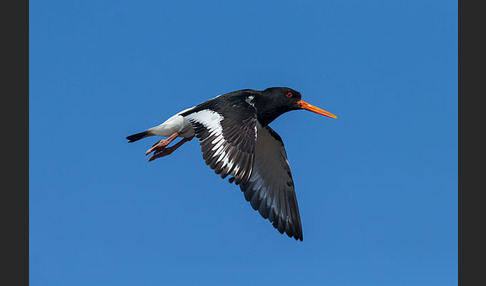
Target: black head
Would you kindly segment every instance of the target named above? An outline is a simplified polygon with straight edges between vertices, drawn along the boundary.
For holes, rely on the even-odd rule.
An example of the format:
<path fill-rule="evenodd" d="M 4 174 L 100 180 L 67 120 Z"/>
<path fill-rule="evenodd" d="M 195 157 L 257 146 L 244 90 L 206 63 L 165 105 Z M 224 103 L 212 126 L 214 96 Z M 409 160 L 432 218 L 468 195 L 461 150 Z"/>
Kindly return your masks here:
<path fill-rule="evenodd" d="M 301 93 L 293 89 L 286 87 L 271 87 L 262 91 L 260 101 L 257 105 L 258 115 L 258 119 L 262 125 L 268 124 L 282 114 L 289 111 L 304 109 L 333 118 L 337 118 L 336 116 L 330 113 L 303 101 L 302 98 Z"/>
<path fill-rule="evenodd" d="M 262 93 L 263 97 L 269 100 L 275 105 L 281 107 L 279 108 L 287 109 L 286 111 L 294 110 L 296 109 L 300 109 L 297 102 L 301 99 L 301 93 L 293 89 L 286 87 L 271 87 L 266 89 Z"/>

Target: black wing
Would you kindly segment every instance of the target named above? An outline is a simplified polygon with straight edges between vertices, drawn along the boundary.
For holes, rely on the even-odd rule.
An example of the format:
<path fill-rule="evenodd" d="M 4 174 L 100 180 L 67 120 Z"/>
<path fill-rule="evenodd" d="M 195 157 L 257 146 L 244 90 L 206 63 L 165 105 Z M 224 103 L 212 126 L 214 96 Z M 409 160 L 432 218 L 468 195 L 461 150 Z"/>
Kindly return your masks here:
<path fill-rule="evenodd" d="M 256 109 L 249 103 L 251 99 L 251 94 L 241 93 L 236 95 L 223 95 L 214 99 L 205 102 L 182 114 L 191 124 L 194 129 L 196 136 L 200 141 L 201 148 L 205 162 L 218 174 L 223 178 L 229 175 L 232 175 L 236 184 L 245 183 L 250 177 L 253 165 L 256 137 Z"/>
<path fill-rule="evenodd" d="M 281 233 L 286 233 L 289 237 L 293 237 L 297 240 L 303 240 L 301 223 L 293 181 L 285 149 L 282 141 L 280 137 L 274 130 L 267 126 L 258 129 L 256 145 L 255 158 L 252 175 L 247 183 L 239 185 L 245 197 L 251 204 L 254 209 L 259 211 L 262 217 L 270 220 L 275 228 Z"/>

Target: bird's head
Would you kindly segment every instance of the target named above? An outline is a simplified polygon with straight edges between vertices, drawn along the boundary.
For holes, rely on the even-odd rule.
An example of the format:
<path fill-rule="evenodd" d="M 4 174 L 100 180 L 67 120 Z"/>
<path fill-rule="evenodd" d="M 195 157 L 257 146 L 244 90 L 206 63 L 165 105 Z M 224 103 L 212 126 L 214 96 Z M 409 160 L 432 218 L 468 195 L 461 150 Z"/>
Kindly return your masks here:
<path fill-rule="evenodd" d="M 286 87 L 273 87 L 265 89 L 262 93 L 267 100 L 266 104 L 273 109 L 277 109 L 281 111 L 280 114 L 293 110 L 300 110 L 302 109 L 314 112 L 318 114 L 322 115 L 336 119 L 338 117 L 333 114 L 322 109 L 312 105 L 302 100 L 301 93 L 293 89 Z"/>

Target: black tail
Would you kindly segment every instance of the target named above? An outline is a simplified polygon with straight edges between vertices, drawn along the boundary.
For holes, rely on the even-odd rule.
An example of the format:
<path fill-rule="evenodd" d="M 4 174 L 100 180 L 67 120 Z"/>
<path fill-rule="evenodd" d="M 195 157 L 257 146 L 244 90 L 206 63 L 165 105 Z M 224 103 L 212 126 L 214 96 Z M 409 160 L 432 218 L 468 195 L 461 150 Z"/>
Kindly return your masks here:
<path fill-rule="evenodd" d="M 128 144 L 139 140 L 143 138 L 151 135 L 149 131 L 144 131 L 142 132 L 128 136 L 128 137 L 125 138 L 129 140 Z"/>

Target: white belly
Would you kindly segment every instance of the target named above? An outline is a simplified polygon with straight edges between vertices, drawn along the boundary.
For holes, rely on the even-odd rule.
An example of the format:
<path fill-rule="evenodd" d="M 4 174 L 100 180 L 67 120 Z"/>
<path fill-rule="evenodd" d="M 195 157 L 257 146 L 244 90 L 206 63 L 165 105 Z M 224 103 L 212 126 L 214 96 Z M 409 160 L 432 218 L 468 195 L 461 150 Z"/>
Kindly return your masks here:
<path fill-rule="evenodd" d="M 182 111 L 173 116 L 168 119 L 163 123 L 157 126 L 150 128 L 151 133 L 158 136 L 168 137 L 177 132 L 181 133 L 178 137 L 190 138 L 194 136 L 194 130 L 192 126 L 187 119 L 180 115 L 178 115 L 190 109 L 190 108 Z"/>

